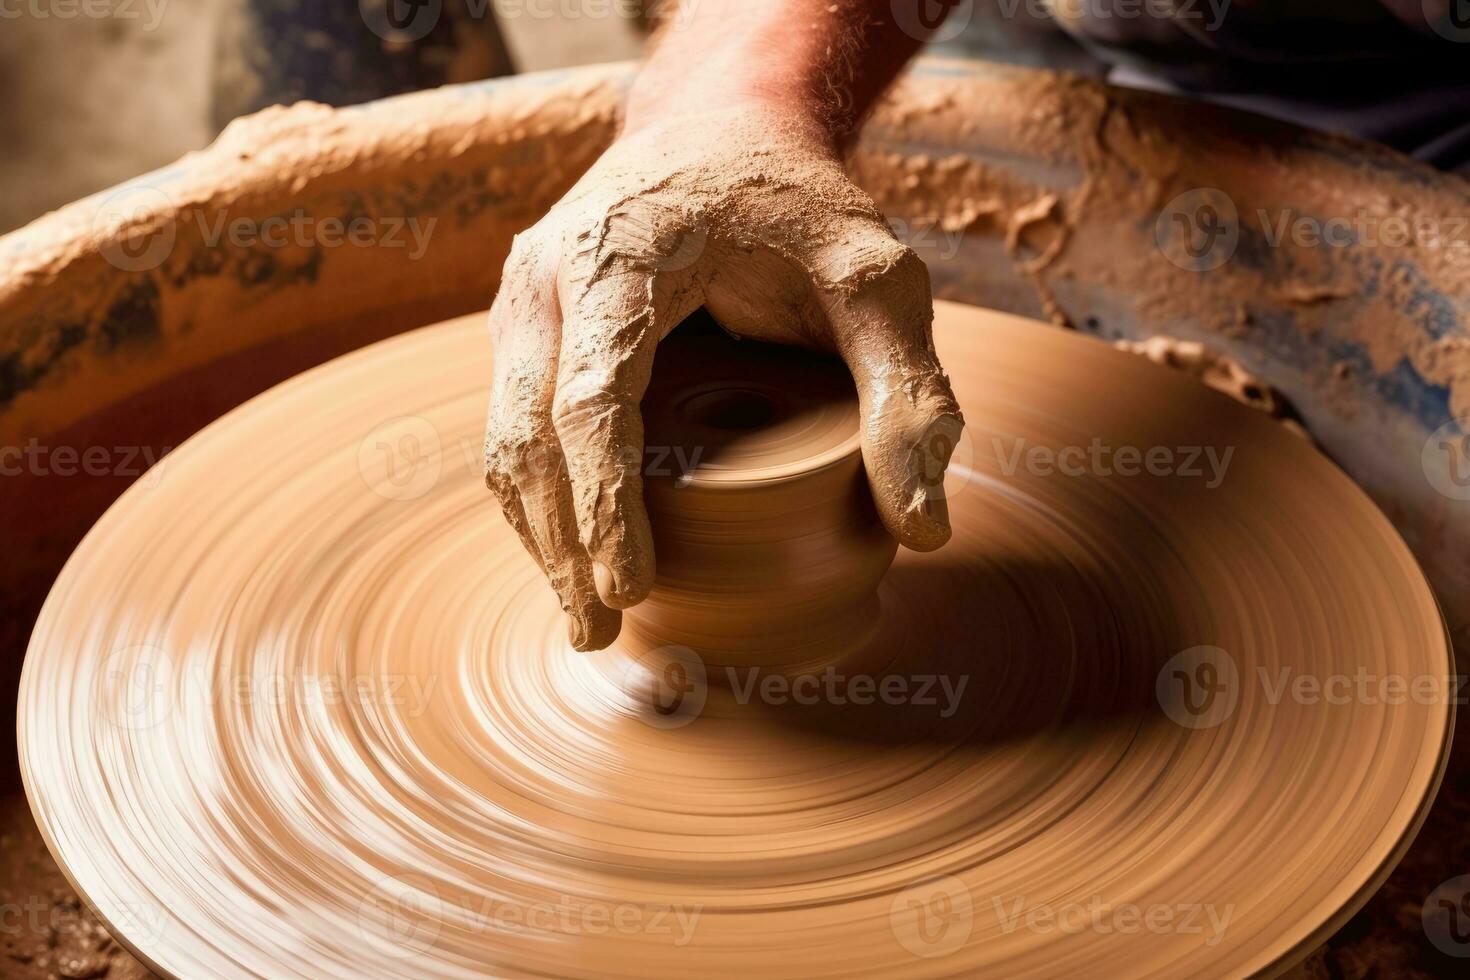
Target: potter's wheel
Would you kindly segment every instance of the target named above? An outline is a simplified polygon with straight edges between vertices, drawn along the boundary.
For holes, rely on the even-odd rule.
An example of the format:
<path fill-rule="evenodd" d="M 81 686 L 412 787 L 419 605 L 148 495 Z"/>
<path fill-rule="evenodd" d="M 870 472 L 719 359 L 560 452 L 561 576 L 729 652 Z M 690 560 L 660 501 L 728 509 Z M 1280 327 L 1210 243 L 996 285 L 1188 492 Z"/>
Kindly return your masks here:
<path fill-rule="evenodd" d="M 932 555 L 899 552 L 873 599 L 844 589 L 888 560 L 884 539 L 864 533 L 848 407 L 824 393 L 792 415 L 776 390 L 765 405 L 661 393 L 682 414 L 665 437 L 715 446 L 690 479 L 650 483 L 664 592 L 626 617 L 620 646 L 594 655 L 570 651 L 555 599 L 481 484 L 478 458 L 490 353 L 480 317 L 452 322 L 374 346 L 284 384 L 219 421 L 169 458 L 158 481 L 135 485 L 98 524 L 60 575 L 34 633 L 20 690 L 20 752 L 30 798 L 53 852 L 97 911 L 144 960 L 172 976 L 768 975 L 1208 976 L 1265 972 L 1309 951 L 1380 884 L 1419 824 L 1439 775 L 1450 729 L 1448 644 L 1433 598 L 1403 543 L 1360 491 L 1301 440 L 1225 397 L 1102 344 L 998 315 L 939 303 L 936 339 L 969 424 L 949 479 L 954 540 Z M 709 556 L 733 520 L 798 577 L 773 585 L 758 563 Z M 717 635 L 699 635 L 708 570 L 743 585 L 711 601 L 749 605 Z M 849 655 L 828 663 L 807 621 L 842 639 Z M 731 505 L 722 481 L 754 488 L 759 508 Z M 829 589 L 800 589 L 840 565 Z"/>

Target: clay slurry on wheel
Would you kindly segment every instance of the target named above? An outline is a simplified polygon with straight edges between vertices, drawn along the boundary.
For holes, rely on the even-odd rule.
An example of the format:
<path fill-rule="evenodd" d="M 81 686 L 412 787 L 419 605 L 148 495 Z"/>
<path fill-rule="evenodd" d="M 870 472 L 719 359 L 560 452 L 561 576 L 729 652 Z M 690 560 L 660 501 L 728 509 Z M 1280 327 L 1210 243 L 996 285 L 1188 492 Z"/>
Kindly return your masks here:
<path fill-rule="evenodd" d="M 1448 643 L 1432 597 L 1405 546 L 1364 495 L 1305 442 L 1216 392 L 1097 342 L 992 313 L 939 303 L 935 339 L 969 423 L 945 484 L 955 537 L 929 554 L 862 551 L 841 521 L 865 519 L 841 404 L 782 423 L 782 405 L 717 398 L 688 415 L 708 432 L 663 441 L 706 454 L 695 468 L 648 481 L 649 504 L 670 540 L 664 607 L 634 608 L 618 646 L 592 655 L 570 651 L 555 598 L 484 490 L 477 459 L 491 355 L 478 317 L 416 331 L 315 369 L 232 412 L 177 450 L 163 481 L 129 491 L 98 523 L 58 580 L 33 635 L 20 691 L 20 755 L 36 818 L 63 867 L 127 943 L 163 974 L 301 977 L 982 975 L 1235 976 L 1276 968 L 1311 950 L 1381 883 L 1417 827 L 1439 777 L 1450 724 Z M 730 641 L 742 574 L 767 589 L 761 610 L 797 632 L 811 558 L 851 561 L 878 583 L 816 611 L 825 631 L 778 651 Z M 721 547 L 743 492 L 757 493 L 737 532 L 796 565 L 680 561 L 679 548 Z M 648 701 L 653 681 L 679 687 L 683 699 L 665 714 Z M 638 663 L 649 653 L 682 669 L 653 674 Z M 784 453 L 756 491 L 764 453 Z M 1196 473 L 1208 449 L 1229 465 Z"/>

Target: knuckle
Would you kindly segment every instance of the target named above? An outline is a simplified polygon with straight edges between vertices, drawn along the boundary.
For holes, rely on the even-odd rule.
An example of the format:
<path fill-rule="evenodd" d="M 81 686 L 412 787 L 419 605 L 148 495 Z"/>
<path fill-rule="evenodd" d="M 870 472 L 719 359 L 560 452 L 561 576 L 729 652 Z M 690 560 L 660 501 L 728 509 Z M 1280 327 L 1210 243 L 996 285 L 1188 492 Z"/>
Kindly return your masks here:
<path fill-rule="evenodd" d="M 507 432 L 494 432 L 487 436 L 485 463 L 487 484 L 499 495 L 503 492 L 513 492 L 515 487 L 555 475 L 560 469 L 560 454 L 552 439 L 537 433 L 520 430 Z"/>
<path fill-rule="evenodd" d="M 886 288 L 901 290 L 908 299 L 920 296 L 927 302 L 931 302 L 931 284 L 928 268 L 914 249 L 892 237 L 892 232 L 884 232 L 890 237 L 891 245 L 883 254 L 885 266 L 882 276 Z"/>
<path fill-rule="evenodd" d="M 538 225 L 514 236 L 502 270 L 502 282 L 513 291 L 524 288 L 543 273 L 549 252 L 543 241 L 545 236 Z"/>
<path fill-rule="evenodd" d="M 558 433 L 564 440 L 581 441 L 590 431 L 600 427 L 610 427 L 628 407 L 626 398 L 617 393 L 620 382 L 615 372 L 607 369 L 581 368 L 562 381 L 553 400 L 552 419 Z"/>
<path fill-rule="evenodd" d="M 576 246 L 569 250 L 584 265 L 603 270 L 650 275 L 683 270 L 696 263 L 704 254 L 708 239 L 708 227 L 703 215 L 687 206 L 665 199 L 664 195 L 646 191 L 592 210 L 586 220 L 570 229 Z"/>
<path fill-rule="evenodd" d="M 508 255 L 506 266 L 507 270 L 523 267 L 531 263 L 539 252 L 539 233 L 536 227 L 514 234 Z"/>
<path fill-rule="evenodd" d="M 838 236 L 817 251 L 812 264 L 813 277 L 840 294 L 857 298 L 878 293 L 899 295 L 909 300 L 921 293 L 927 298 L 930 286 L 927 268 L 914 250 L 899 240 L 888 226 L 876 219 L 872 222 L 864 221 L 849 234 Z"/>
<path fill-rule="evenodd" d="M 535 309 L 538 295 L 545 291 L 541 284 L 549 281 L 546 265 L 546 253 L 528 237 L 532 232 L 523 232 L 515 238 L 503 267 L 497 290 L 491 304 L 489 322 L 492 333 L 498 340 L 506 330 L 517 328 L 516 320 L 527 320 L 527 312 Z"/>

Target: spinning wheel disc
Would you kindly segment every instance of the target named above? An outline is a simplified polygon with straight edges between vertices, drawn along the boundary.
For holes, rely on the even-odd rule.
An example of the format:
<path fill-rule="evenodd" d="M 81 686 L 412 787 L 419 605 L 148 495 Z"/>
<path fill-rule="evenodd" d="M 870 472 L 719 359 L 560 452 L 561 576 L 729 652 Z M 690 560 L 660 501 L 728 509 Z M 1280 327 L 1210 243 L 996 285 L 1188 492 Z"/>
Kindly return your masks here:
<path fill-rule="evenodd" d="M 679 675 L 702 705 L 664 713 L 629 692 L 627 651 L 572 652 L 556 601 L 481 483 L 479 449 L 490 354 L 480 318 L 455 321 L 372 346 L 279 386 L 214 424 L 167 459 L 159 479 L 133 487 L 92 530 L 57 581 L 34 633 L 20 690 L 20 751 L 28 792 L 54 854 L 101 916 L 144 959 L 167 975 L 343 976 L 1207 976 L 1265 972 L 1309 951 L 1382 881 L 1419 825 L 1441 771 L 1451 723 L 1449 646 L 1434 600 L 1407 549 L 1366 497 L 1324 458 L 1270 420 L 1168 371 L 1080 337 L 986 312 L 939 303 L 935 337 L 969 424 L 948 480 L 954 539 L 932 555 L 900 551 L 881 584 L 866 657 L 807 675 L 707 661 L 705 683 Z"/>

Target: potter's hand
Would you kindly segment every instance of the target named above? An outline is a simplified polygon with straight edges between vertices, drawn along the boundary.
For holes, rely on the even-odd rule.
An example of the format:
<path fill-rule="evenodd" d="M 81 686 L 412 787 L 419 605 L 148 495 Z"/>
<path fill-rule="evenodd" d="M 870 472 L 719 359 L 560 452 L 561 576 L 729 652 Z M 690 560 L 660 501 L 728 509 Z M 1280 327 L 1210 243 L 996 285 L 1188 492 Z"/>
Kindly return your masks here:
<path fill-rule="evenodd" d="M 641 403 L 659 341 L 701 305 L 736 335 L 827 350 L 841 357 L 853 373 L 861 402 L 863 458 L 880 516 L 899 542 L 918 550 L 936 549 L 950 534 L 941 478 L 963 422 L 931 339 L 932 303 L 927 269 L 894 235 L 870 199 L 847 178 L 838 155 L 835 117 L 799 100 L 711 90 L 693 106 L 676 97 L 633 98 L 624 134 L 549 214 L 514 243 L 490 317 L 496 357 L 486 451 L 487 482 L 570 614 L 572 644 L 582 650 L 605 648 L 618 634 L 621 610 L 642 601 L 653 584 L 655 556 L 643 500 Z"/>

